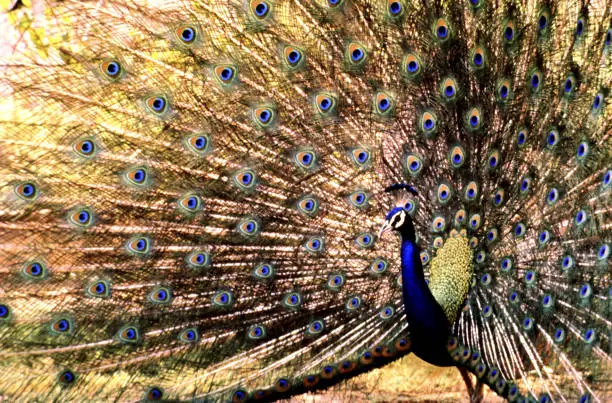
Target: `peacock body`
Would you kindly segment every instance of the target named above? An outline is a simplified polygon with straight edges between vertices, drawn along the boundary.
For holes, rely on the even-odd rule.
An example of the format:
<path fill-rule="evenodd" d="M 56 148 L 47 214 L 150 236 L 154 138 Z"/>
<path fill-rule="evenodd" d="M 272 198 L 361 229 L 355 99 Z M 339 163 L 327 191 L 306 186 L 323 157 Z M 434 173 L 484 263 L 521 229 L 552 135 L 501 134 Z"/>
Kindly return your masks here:
<path fill-rule="evenodd" d="M 411 353 L 435 365 L 457 366 L 511 401 L 604 401 L 612 399 L 610 247 L 611 138 L 609 94 L 612 58 L 610 5 L 602 1 L 432 1 L 338 0 L 30 1 L 3 1 L 0 94 L 0 396 L 14 401 L 274 400 L 326 387 Z"/>

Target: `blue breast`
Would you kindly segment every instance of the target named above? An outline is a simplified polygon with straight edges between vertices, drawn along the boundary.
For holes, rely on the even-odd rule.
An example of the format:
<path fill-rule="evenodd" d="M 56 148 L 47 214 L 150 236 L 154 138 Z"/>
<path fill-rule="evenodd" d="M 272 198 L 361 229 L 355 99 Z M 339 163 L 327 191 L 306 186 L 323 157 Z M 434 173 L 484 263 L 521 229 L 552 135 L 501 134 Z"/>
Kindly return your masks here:
<path fill-rule="evenodd" d="M 439 366 L 451 366 L 455 365 L 447 349 L 447 342 L 450 335 L 450 325 L 442 309 L 433 297 L 425 280 L 420 259 L 420 251 L 417 245 L 406 237 L 402 237 L 401 252 L 403 291 L 403 297 L 412 344 L 412 350 L 418 357 L 429 363 Z"/>

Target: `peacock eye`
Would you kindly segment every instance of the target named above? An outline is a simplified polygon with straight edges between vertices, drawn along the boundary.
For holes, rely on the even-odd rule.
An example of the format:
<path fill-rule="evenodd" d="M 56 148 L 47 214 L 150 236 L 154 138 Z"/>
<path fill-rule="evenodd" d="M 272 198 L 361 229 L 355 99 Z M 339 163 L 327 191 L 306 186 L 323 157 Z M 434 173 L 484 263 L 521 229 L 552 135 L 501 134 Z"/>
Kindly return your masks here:
<path fill-rule="evenodd" d="M 315 166 L 316 162 L 316 155 L 314 151 L 306 150 L 302 150 L 304 151 L 299 151 L 294 155 L 293 160 L 297 166 L 306 170 L 311 169 Z"/>
<path fill-rule="evenodd" d="M 33 182 L 23 182 L 16 185 L 14 189 L 15 194 L 23 200 L 27 201 L 31 201 L 35 200 L 38 196 L 38 190 L 37 185 Z"/>
<path fill-rule="evenodd" d="M 261 263 L 255 267 L 252 273 L 255 278 L 261 280 L 268 280 L 274 277 L 274 267 L 271 265 L 267 263 Z"/>
<path fill-rule="evenodd" d="M 406 160 L 405 164 L 406 168 L 410 174 L 411 175 L 416 177 L 420 174 L 423 168 L 423 161 L 419 155 L 415 154 L 409 154 L 406 156 Z"/>
<path fill-rule="evenodd" d="M 233 181 L 236 186 L 240 189 L 245 191 L 249 191 L 255 188 L 257 182 L 257 178 L 255 172 L 250 169 L 243 169 L 236 172 L 233 176 Z"/>
<path fill-rule="evenodd" d="M 298 211 L 305 215 L 310 216 L 315 216 L 319 208 L 319 201 L 315 197 L 311 196 L 305 196 L 297 202 L 297 207 Z"/>
<path fill-rule="evenodd" d="M 276 110 L 274 106 L 270 105 L 263 105 L 251 108 L 251 117 L 253 121 L 257 127 L 263 130 L 269 129 L 273 124 L 276 120 Z"/>
<path fill-rule="evenodd" d="M 322 237 L 318 237 L 316 236 L 309 239 L 305 242 L 304 247 L 305 248 L 307 252 L 314 253 L 318 253 L 322 251 L 324 246 L 324 242 Z"/>
<path fill-rule="evenodd" d="M 110 283 L 107 281 L 101 280 L 97 280 L 90 283 L 86 288 L 87 293 L 90 297 L 101 298 L 105 298 L 110 296 Z"/>
<path fill-rule="evenodd" d="M 134 344 L 138 342 L 140 338 L 140 333 L 137 327 L 130 325 L 128 325 L 119 330 L 118 335 L 119 340 L 124 343 L 130 344 Z"/>
<path fill-rule="evenodd" d="M 183 26 L 176 29 L 175 32 L 176 37 L 185 45 L 192 45 L 196 41 L 197 37 L 197 31 L 195 27 L 191 26 Z"/>
<path fill-rule="evenodd" d="M 388 268 L 389 264 L 387 260 L 382 258 L 376 258 L 370 265 L 369 270 L 372 274 L 376 274 L 376 275 L 384 273 Z"/>
<path fill-rule="evenodd" d="M 362 208 L 368 205 L 368 196 L 365 192 L 361 191 L 356 191 L 349 195 L 348 200 L 353 207 Z"/>
<path fill-rule="evenodd" d="M 107 60 L 100 63 L 99 68 L 103 75 L 110 81 L 115 81 L 121 78 L 123 74 L 123 69 L 120 63 L 116 60 Z"/>
<path fill-rule="evenodd" d="M 354 297 L 349 297 L 345 305 L 347 310 L 349 311 L 353 311 L 358 310 L 362 303 L 361 297 L 357 296 L 352 296 Z"/>
<path fill-rule="evenodd" d="M 401 2 L 399 1 L 393 0 L 389 0 L 388 3 L 388 11 L 389 15 L 396 18 L 400 16 L 401 15 L 403 11 L 403 7 Z"/>
<path fill-rule="evenodd" d="M 256 0 L 250 0 L 250 8 L 253 15 L 256 19 L 262 20 L 267 18 L 270 14 L 271 9 L 271 5 L 268 1 Z"/>
<path fill-rule="evenodd" d="M 236 79 L 237 74 L 237 70 L 235 66 L 231 65 L 218 65 L 213 68 L 214 75 L 220 85 L 224 86 L 228 86 L 232 84 Z"/>
<path fill-rule="evenodd" d="M 145 395 L 145 399 L 143 400 L 152 401 L 159 401 L 163 399 L 164 395 L 164 394 L 163 390 L 157 387 L 152 387 L 147 390 L 147 391 Z"/>
<path fill-rule="evenodd" d="M 412 79 L 418 76 L 421 72 L 421 62 L 420 58 L 417 54 L 413 53 L 409 53 L 404 56 L 402 64 L 402 71 L 406 78 Z"/>
<path fill-rule="evenodd" d="M 139 166 L 130 168 L 125 172 L 123 176 L 128 185 L 142 188 L 149 184 L 150 180 L 150 175 L 148 170 L 146 167 Z"/>
<path fill-rule="evenodd" d="M 73 210 L 68 214 L 68 220 L 72 225 L 76 227 L 85 228 L 89 227 L 93 224 L 94 220 L 93 214 L 91 210 L 87 208 L 77 208 Z"/>
<path fill-rule="evenodd" d="M 166 304 L 171 302 L 172 298 L 172 294 L 171 290 L 166 287 L 155 287 L 149 294 L 149 300 L 154 303 L 161 304 Z"/>
<path fill-rule="evenodd" d="M 164 115 L 168 108 L 168 102 L 165 96 L 162 95 L 150 97 L 145 100 L 145 104 L 149 110 L 149 111 L 158 116 Z"/>
<path fill-rule="evenodd" d="M 34 281 L 45 279 L 47 275 L 47 268 L 45 264 L 41 261 L 30 261 L 25 264 L 22 269 L 22 272 L 25 277 L 30 280 L 36 280 Z"/>
<path fill-rule="evenodd" d="M 326 284 L 328 288 L 334 291 L 336 291 L 340 289 L 345 283 L 346 279 L 344 275 L 340 274 L 331 274 L 329 276 Z"/>
<path fill-rule="evenodd" d="M 390 319 L 393 315 L 395 312 L 394 308 L 390 306 L 385 306 L 387 307 L 383 307 L 379 313 L 379 317 L 384 320 Z"/>
<path fill-rule="evenodd" d="M 180 332 L 179 336 L 178 337 L 181 342 L 186 343 L 194 343 L 198 341 L 199 341 L 199 333 L 197 329 L 195 328 L 189 328 Z"/>
<path fill-rule="evenodd" d="M 77 378 L 76 374 L 73 371 L 69 370 L 64 370 L 59 374 L 58 378 L 58 382 L 64 386 L 65 387 L 72 385 L 76 380 Z"/>
<path fill-rule="evenodd" d="M 96 151 L 96 145 L 92 140 L 88 139 L 79 140 L 73 144 L 73 149 L 76 154 L 81 157 L 86 158 L 90 158 L 95 155 Z"/>
<path fill-rule="evenodd" d="M 360 248 L 366 249 L 372 247 L 374 244 L 375 238 L 373 234 L 368 232 L 367 232 L 360 234 L 356 237 L 355 241 L 356 245 Z"/>
<path fill-rule="evenodd" d="M 260 228 L 260 224 L 258 220 L 252 217 L 244 217 L 238 224 L 237 228 L 239 233 L 246 237 L 254 237 L 259 234 Z"/>
<path fill-rule="evenodd" d="M 201 198 L 199 195 L 188 193 L 180 198 L 178 201 L 178 205 L 180 209 L 186 213 L 195 213 L 202 210 L 203 203 Z"/>
<path fill-rule="evenodd" d="M 150 252 L 151 248 L 151 241 L 148 237 L 142 236 L 132 237 L 127 243 L 126 246 L 127 251 L 133 254 L 138 255 L 142 255 L 140 256 L 146 255 Z"/>
<path fill-rule="evenodd" d="M 346 51 L 346 56 L 350 64 L 355 65 L 359 65 L 363 64 L 366 60 L 367 56 L 367 52 L 364 46 L 360 43 L 352 42 L 347 46 Z"/>
<path fill-rule="evenodd" d="M 247 333 L 247 337 L 252 340 L 259 340 L 263 339 L 267 336 L 267 332 L 266 328 L 262 325 L 252 325 L 249 329 Z"/>
<path fill-rule="evenodd" d="M 213 296 L 212 301 L 213 305 L 218 308 L 227 308 L 232 306 L 234 302 L 234 298 L 232 293 L 228 291 L 219 291 Z"/>
<path fill-rule="evenodd" d="M 74 325 L 73 321 L 69 318 L 65 317 L 62 317 L 57 319 L 51 323 L 51 331 L 56 334 L 66 334 L 74 332 Z"/>
<path fill-rule="evenodd" d="M 294 309 L 299 308 L 303 301 L 302 297 L 300 293 L 296 291 L 292 291 L 286 294 L 285 294 L 282 300 L 283 305 L 287 308 L 290 309 Z"/>
<path fill-rule="evenodd" d="M 191 135 L 186 137 L 184 141 L 185 148 L 189 151 L 197 155 L 203 156 L 210 151 L 210 136 L 207 134 L 197 134 L 195 135 Z"/>

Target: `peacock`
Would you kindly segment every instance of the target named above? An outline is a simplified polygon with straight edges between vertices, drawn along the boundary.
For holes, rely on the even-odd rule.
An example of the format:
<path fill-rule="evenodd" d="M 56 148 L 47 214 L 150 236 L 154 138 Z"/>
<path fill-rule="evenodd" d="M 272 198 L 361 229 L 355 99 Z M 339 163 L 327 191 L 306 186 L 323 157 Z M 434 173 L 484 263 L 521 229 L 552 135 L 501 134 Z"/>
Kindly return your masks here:
<path fill-rule="evenodd" d="M 598 0 L 114 0 L 3 0 L 1 4 L 0 103 L 0 401 L 272 401 L 321 390 L 411 354 L 433 365 L 459 368 L 472 401 L 481 401 L 484 384 L 509 401 L 610 401 L 612 397 L 612 290 L 609 264 L 612 241 L 611 201 L 612 29 L 610 2 Z"/>

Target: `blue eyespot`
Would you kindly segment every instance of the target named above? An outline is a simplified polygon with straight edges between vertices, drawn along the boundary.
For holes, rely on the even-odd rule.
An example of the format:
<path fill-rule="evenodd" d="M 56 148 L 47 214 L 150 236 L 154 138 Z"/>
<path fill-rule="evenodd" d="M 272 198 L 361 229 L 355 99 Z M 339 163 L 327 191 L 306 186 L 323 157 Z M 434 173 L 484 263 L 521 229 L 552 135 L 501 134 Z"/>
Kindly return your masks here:
<path fill-rule="evenodd" d="M 165 287 L 155 287 L 149 294 L 149 300 L 154 303 L 165 304 L 169 303 L 172 299 L 172 295 L 171 290 Z"/>
<path fill-rule="evenodd" d="M 234 298 L 232 293 L 228 291 L 217 291 L 215 295 L 213 296 L 212 301 L 213 305 L 218 308 L 228 308 L 232 306 L 234 302 Z"/>
<path fill-rule="evenodd" d="M 88 284 L 86 288 L 86 292 L 90 297 L 101 298 L 105 298 L 110 296 L 110 283 L 104 280 L 97 280 Z"/>
<path fill-rule="evenodd" d="M 262 325 L 252 325 L 249 329 L 247 333 L 247 337 L 252 340 L 259 340 L 264 339 L 267 335 L 267 329 Z"/>
<path fill-rule="evenodd" d="M 387 306 L 388 307 L 384 307 L 379 313 L 379 316 L 381 319 L 386 320 L 392 317 L 395 311 L 393 307 Z"/>
<path fill-rule="evenodd" d="M 513 269 L 513 260 L 509 257 L 507 257 L 501 260 L 500 266 L 501 270 L 507 272 Z"/>
<path fill-rule="evenodd" d="M 524 330 L 530 330 L 533 328 L 534 324 L 534 320 L 530 317 L 526 317 L 523 321 L 523 326 Z"/>
<path fill-rule="evenodd" d="M 175 32 L 176 37 L 185 45 L 192 45 L 195 41 L 197 37 L 197 32 L 195 28 L 190 26 L 183 26 L 176 29 Z"/>
<path fill-rule="evenodd" d="M 237 229 L 240 234 L 246 237 L 254 237 L 259 234 L 260 228 L 260 224 L 258 220 L 252 217 L 246 217 L 241 219 L 237 226 Z"/>
<path fill-rule="evenodd" d="M 47 270 L 46 266 L 43 262 L 37 261 L 32 261 L 25 264 L 22 270 L 22 272 L 28 279 L 33 280 L 40 280 L 45 278 L 47 274 Z"/>
<path fill-rule="evenodd" d="M 554 300 L 552 296 L 549 294 L 545 294 L 542 299 L 542 306 L 545 308 L 549 308 L 554 304 Z"/>
<path fill-rule="evenodd" d="M 516 237 L 521 237 L 525 234 L 526 230 L 526 226 L 522 223 L 517 223 L 514 229 L 514 233 Z"/>
<path fill-rule="evenodd" d="M 371 155 L 370 151 L 362 147 L 356 147 L 350 153 L 351 158 L 352 156 L 353 161 L 358 168 L 364 168 L 368 167 L 371 160 Z"/>
<path fill-rule="evenodd" d="M 513 24 L 509 22 L 504 29 L 504 37 L 507 43 L 513 41 L 515 33 L 514 31 Z"/>
<path fill-rule="evenodd" d="M 517 144 L 520 146 L 524 145 L 526 141 L 527 137 L 526 133 L 524 130 L 520 130 L 517 134 Z"/>
<path fill-rule="evenodd" d="M 32 201 L 36 199 L 38 195 L 38 190 L 36 185 L 32 182 L 23 182 L 16 185 L 14 189 L 16 195 L 22 199 L 26 201 Z"/>
<path fill-rule="evenodd" d="M 145 255 L 149 253 L 151 248 L 151 241 L 149 238 L 142 236 L 132 237 L 127 243 L 126 246 L 127 251 L 133 254 L 138 255 Z"/>
<path fill-rule="evenodd" d="M 584 31 L 585 23 L 582 17 L 577 20 L 576 27 L 576 36 L 578 36 L 578 37 L 582 35 Z"/>
<path fill-rule="evenodd" d="M 534 271 L 531 270 L 527 272 L 525 276 L 525 282 L 529 285 L 533 285 L 535 282 L 537 277 Z"/>
<path fill-rule="evenodd" d="M 148 108 L 153 112 L 158 115 L 159 115 L 165 112 L 167 108 L 167 101 L 165 97 L 161 96 L 157 96 L 153 97 L 147 98 L 145 102 Z"/>
<path fill-rule="evenodd" d="M 219 65 L 213 67 L 214 76 L 219 84 L 223 87 L 230 88 L 232 84 L 236 81 L 237 73 L 237 68 L 232 65 L 223 64 Z"/>
<path fill-rule="evenodd" d="M 6 321 L 9 317 L 11 312 L 10 308 L 6 305 L 4 304 L 0 304 L 0 323 L 1 325 L 2 321 Z"/>
<path fill-rule="evenodd" d="M 565 334 L 566 336 L 565 330 L 561 328 L 557 328 L 554 333 L 554 339 L 555 343 L 562 343 L 565 339 Z"/>
<path fill-rule="evenodd" d="M 71 333 L 73 330 L 73 324 L 71 320 L 67 318 L 61 318 L 59 319 L 54 321 L 51 325 L 51 329 L 54 333 L 58 334 L 67 333 Z"/>
<path fill-rule="evenodd" d="M 511 292 L 508 298 L 510 302 L 514 304 L 520 302 L 520 298 L 517 292 L 513 291 L 514 292 Z"/>
<path fill-rule="evenodd" d="M 585 299 L 590 298 L 592 294 L 592 290 L 591 286 L 587 283 L 586 283 L 582 285 L 579 291 L 579 294 L 581 298 Z"/>
<path fill-rule="evenodd" d="M 573 77 L 569 77 L 571 78 L 567 78 L 564 85 L 564 90 L 565 94 L 570 94 L 572 91 L 574 87 L 574 81 Z"/>
<path fill-rule="evenodd" d="M 361 305 L 362 302 L 360 297 L 356 296 L 353 296 L 348 299 L 346 303 L 346 309 L 349 311 L 354 311 L 358 309 Z"/>
<path fill-rule="evenodd" d="M 197 329 L 195 328 L 187 328 L 189 329 L 182 330 L 178 336 L 179 340 L 185 343 L 194 343 L 198 341 L 199 339 L 199 333 Z"/>
<path fill-rule="evenodd" d="M 569 255 L 562 257 L 561 262 L 562 270 L 565 271 L 566 271 L 570 269 L 574 266 L 574 260 L 572 256 Z"/>
<path fill-rule="evenodd" d="M 181 33 L 180 36 L 183 42 L 188 43 L 192 42 L 195 38 L 195 31 L 193 28 L 187 27 L 189 28 L 185 28 Z"/>
<path fill-rule="evenodd" d="M 597 259 L 600 261 L 606 261 L 610 254 L 610 247 L 608 244 L 604 244 L 600 246 L 599 247 L 597 254 Z"/>
<path fill-rule="evenodd" d="M 325 323 L 321 320 L 313 320 L 308 326 L 307 331 L 306 329 L 307 334 L 312 336 L 315 335 L 322 333 L 325 328 Z"/>
<path fill-rule="evenodd" d="M 70 370 L 65 370 L 60 373 L 58 377 L 58 381 L 62 386 L 66 387 L 72 384 L 76 381 L 76 376 L 74 372 Z"/>
<path fill-rule="evenodd" d="M 118 331 L 117 336 L 121 342 L 130 344 L 134 344 L 139 341 L 140 335 L 138 328 L 129 324 Z"/>
<path fill-rule="evenodd" d="M 328 278 L 327 285 L 329 289 L 336 291 L 338 290 L 344 285 L 345 281 L 345 277 L 341 274 L 331 274 Z"/>
<path fill-rule="evenodd" d="M 389 266 L 389 264 L 387 260 L 382 258 L 377 258 L 370 264 L 370 268 L 369 269 L 371 273 L 376 274 L 381 274 L 385 272 Z"/>
<path fill-rule="evenodd" d="M 402 11 L 402 6 L 400 2 L 398 1 L 394 1 L 389 3 L 389 9 L 388 7 L 389 13 L 393 16 L 398 16 Z"/>
<path fill-rule="evenodd" d="M 251 8 L 255 16 L 259 19 L 263 19 L 269 14 L 270 10 L 270 5 L 265 1 L 251 1 Z"/>
<path fill-rule="evenodd" d="M 521 181 L 520 188 L 520 192 L 522 195 L 526 195 L 528 192 L 529 191 L 532 179 L 528 176 L 527 177 L 523 177 L 523 178 Z"/>
<path fill-rule="evenodd" d="M 161 389 L 157 387 L 153 387 L 148 389 L 146 394 L 145 396 L 145 400 L 156 401 L 162 400 L 164 394 L 163 393 L 162 389 Z"/>
<path fill-rule="evenodd" d="M 549 205 L 553 205 L 558 201 L 559 197 L 559 192 L 556 188 L 552 188 L 548 193 L 547 198 L 547 202 Z"/>
<path fill-rule="evenodd" d="M 508 94 L 508 87 L 504 85 L 500 89 L 500 94 L 502 98 L 506 98 Z"/>
<path fill-rule="evenodd" d="M 286 66 L 291 70 L 295 70 L 304 64 L 304 52 L 300 49 L 294 46 L 286 46 L 283 50 L 284 58 Z"/>
<path fill-rule="evenodd" d="M 476 256 L 476 262 L 479 264 L 481 264 L 485 262 L 486 258 L 487 255 L 485 251 L 479 251 Z"/>
<path fill-rule="evenodd" d="M 350 204 L 354 207 L 361 208 L 367 205 L 368 197 L 366 193 L 362 191 L 356 191 L 349 195 L 348 200 Z"/>
<path fill-rule="evenodd" d="M 603 94 L 599 93 L 595 96 L 593 103 L 592 102 L 591 113 L 596 114 L 600 112 L 602 108 L 601 109 L 603 102 Z"/>
<path fill-rule="evenodd" d="M 283 298 L 283 304 L 286 308 L 295 309 L 293 308 L 298 308 L 302 303 L 303 302 L 301 294 L 295 291 L 294 291 L 287 293 Z"/>
<path fill-rule="evenodd" d="M 370 248 L 374 245 L 375 237 L 372 233 L 366 232 L 358 235 L 355 240 L 357 247 L 364 249 Z"/>
<path fill-rule="evenodd" d="M 408 154 L 406 157 L 406 161 L 405 163 L 409 173 L 413 176 L 415 176 L 419 175 L 422 170 L 423 166 L 423 162 L 420 156 L 415 154 Z"/>
<path fill-rule="evenodd" d="M 539 19 L 538 20 L 538 25 L 540 29 L 540 30 L 544 30 L 547 26 L 548 22 L 547 18 L 545 15 L 541 15 Z"/>
<path fill-rule="evenodd" d="M 575 220 L 575 224 L 580 226 L 581 225 L 582 225 L 587 221 L 588 217 L 588 215 L 586 211 L 584 210 L 580 210 L 576 215 Z"/>

